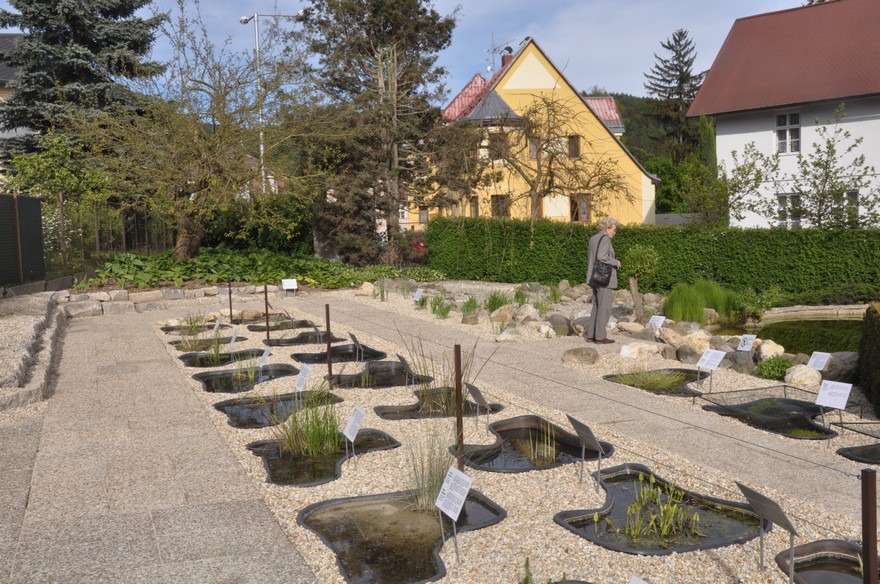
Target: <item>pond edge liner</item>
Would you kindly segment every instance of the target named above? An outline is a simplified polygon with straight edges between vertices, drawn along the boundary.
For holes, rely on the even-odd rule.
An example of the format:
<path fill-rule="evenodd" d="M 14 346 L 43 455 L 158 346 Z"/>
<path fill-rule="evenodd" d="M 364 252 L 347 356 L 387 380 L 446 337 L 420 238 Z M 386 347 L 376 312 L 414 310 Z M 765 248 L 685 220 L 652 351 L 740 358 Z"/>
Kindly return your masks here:
<path fill-rule="evenodd" d="M 391 414 L 412 412 L 417 413 L 419 407 L 423 402 L 422 395 L 430 393 L 439 393 L 440 390 L 449 390 L 454 391 L 454 387 L 446 386 L 426 389 L 418 389 L 411 392 L 419 399 L 415 404 L 403 405 L 378 405 L 373 408 L 374 413 L 382 419 L 388 421 L 420 420 L 421 419 L 434 419 L 450 417 L 454 417 L 456 414 L 429 416 L 419 416 L 395 418 L 389 418 L 384 416 Z M 488 414 L 496 413 L 503 410 L 505 406 L 501 403 L 488 403 L 489 409 Z M 471 404 L 475 409 L 479 405 L 464 398 L 464 404 Z M 470 418 L 476 416 L 476 413 L 471 414 L 463 413 L 463 417 Z M 484 415 L 483 412 L 484 408 L 480 408 L 480 416 Z"/>
<path fill-rule="evenodd" d="M 260 383 L 272 380 L 259 381 L 248 386 L 237 390 L 233 392 L 212 392 L 208 391 L 205 381 L 212 378 L 218 378 L 227 376 L 235 373 L 236 371 L 232 369 L 221 369 L 216 370 L 201 372 L 192 375 L 192 378 L 199 382 L 202 386 L 202 390 L 211 393 L 242 393 L 250 390 Z M 280 375 L 272 379 L 296 375 L 299 373 L 300 369 L 292 365 L 279 363 L 273 363 L 262 366 L 262 371 L 280 371 L 285 373 L 285 375 Z"/>
<path fill-rule="evenodd" d="M 646 466 L 638 463 L 625 463 L 614 467 L 604 468 L 600 471 L 595 471 L 590 475 L 605 489 L 606 497 L 602 507 L 586 510 L 566 510 L 556 513 L 553 517 L 553 521 L 575 535 L 595 545 L 617 552 L 643 556 L 659 556 L 684 553 L 701 550 L 713 549 L 742 544 L 760 536 L 760 527 L 750 536 L 737 538 L 710 546 L 690 545 L 669 549 L 644 551 L 628 546 L 605 542 L 600 543 L 586 537 L 579 531 L 572 527 L 568 521 L 570 517 L 592 516 L 597 513 L 601 516 L 607 514 L 614 505 L 613 496 L 606 487 L 602 478 L 622 474 L 642 473 L 648 476 L 654 476 L 659 485 L 672 484 L 686 496 L 701 500 L 717 506 L 732 508 L 749 513 L 757 517 L 766 534 L 772 530 L 772 523 L 759 517 L 747 503 L 722 499 L 689 491 L 663 478 Z"/>
<path fill-rule="evenodd" d="M 304 483 L 289 484 L 281 483 L 276 483 L 271 481 L 266 457 L 255 452 L 254 450 L 262 446 L 275 445 L 282 441 L 278 439 L 264 439 L 249 443 L 245 446 L 253 455 L 261 458 L 267 476 L 265 482 L 282 487 L 291 487 L 298 488 L 319 486 L 336 480 L 340 478 L 342 471 L 341 467 L 347 461 L 352 458 L 351 450 L 341 453 L 335 465 L 334 475 L 325 479 Z M 381 430 L 370 428 L 361 428 L 358 434 L 369 433 L 383 437 L 387 439 L 389 443 L 385 446 L 381 446 L 355 452 L 354 456 L 359 456 L 373 452 L 395 449 L 401 446 L 401 443 L 391 435 Z M 343 435 L 343 441 L 347 439 Z M 342 436 L 341 431 L 338 435 Z"/>
<path fill-rule="evenodd" d="M 501 449 L 504 441 L 499 431 L 524 428 L 545 427 L 549 424 L 554 430 L 554 437 L 556 441 L 580 449 L 582 445 L 580 438 L 556 424 L 540 416 L 532 414 L 528 414 L 489 423 L 489 431 L 495 435 L 496 441 L 492 444 L 484 445 L 464 444 L 464 464 L 470 468 L 484 472 L 507 473 L 519 473 L 546 470 L 580 462 L 580 460 L 569 462 L 557 462 L 528 469 L 492 470 L 470 464 L 468 454 L 487 452 Z M 611 443 L 599 440 L 599 445 L 603 448 L 602 460 L 609 458 L 614 454 L 615 448 Z M 453 457 L 457 455 L 456 446 L 452 445 L 449 450 Z M 598 460 L 598 456 L 594 458 L 585 458 L 584 461 Z M 559 440 L 561 435 L 564 440 Z M 523 424 L 521 427 L 516 424 Z M 504 426 L 513 426 L 509 428 Z"/>
<path fill-rule="evenodd" d="M 435 378 L 425 375 L 421 375 L 412 371 L 408 364 L 397 361 L 380 361 L 363 361 L 364 365 L 364 369 L 359 372 L 348 374 L 334 374 L 332 377 L 332 383 L 333 387 L 352 389 L 382 389 L 390 387 L 402 387 L 421 386 L 433 382 Z M 370 370 L 375 367 L 379 369 L 398 370 L 402 371 L 405 376 L 414 378 L 412 382 L 408 383 L 392 385 L 349 385 L 348 382 L 362 379 L 364 375 L 370 376 Z M 330 380 L 330 376 L 324 376 L 324 380 Z M 377 371 L 376 374 L 386 373 L 384 371 Z"/>
<path fill-rule="evenodd" d="M 666 368 L 650 371 L 666 371 L 670 372 L 695 373 L 697 377 L 694 379 L 684 381 L 679 387 L 679 391 L 674 393 L 670 392 L 656 391 L 645 389 L 632 385 L 619 382 L 615 378 L 621 375 L 625 375 L 628 373 L 613 373 L 602 376 L 604 380 L 634 388 L 655 395 L 673 397 L 685 397 L 692 398 L 702 396 L 703 392 L 692 387 L 691 384 L 698 383 L 708 378 L 710 374 L 708 371 L 678 367 Z"/>
<path fill-rule="evenodd" d="M 795 572 L 793 580 L 794 584 L 806 584 L 806 581 L 797 573 L 797 567 L 799 560 L 802 562 L 822 558 L 852 560 L 857 565 L 863 551 L 862 545 L 847 540 L 822 539 L 798 545 L 794 549 Z M 784 574 L 789 575 L 789 561 L 790 549 L 786 548 L 776 554 L 775 561 L 777 565 Z"/>
<path fill-rule="evenodd" d="M 298 340 L 304 335 L 308 335 L 312 331 L 302 331 L 294 337 L 270 338 L 267 342 L 266 338 L 262 340 L 263 344 L 272 347 L 283 347 L 314 344 L 325 344 L 327 340 L 321 340 L 316 342 L 312 342 L 304 340 Z M 346 340 L 344 337 L 337 337 L 331 333 L 331 343 L 340 342 Z M 319 332 L 323 334 L 323 330 Z"/>
<path fill-rule="evenodd" d="M 359 501 L 410 498 L 413 490 L 406 490 L 389 493 L 355 496 L 325 500 L 305 506 L 297 515 L 297 524 L 319 537 L 322 542 L 336 557 L 336 563 L 340 574 L 346 582 L 350 582 L 344 571 L 340 558 L 332 549 L 330 544 L 325 537 L 305 524 L 305 518 L 314 511 L 325 507 Z M 471 487 L 466 498 L 474 500 L 497 515 L 494 520 L 477 526 L 465 526 L 456 530 L 459 534 L 496 525 L 506 519 L 508 515 L 506 510 L 485 495 Z M 443 546 L 443 537 L 441 536 L 432 548 L 431 554 L 438 572 L 430 578 L 410 583 L 415 584 L 438 581 L 447 575 L 446 567 L 440 556 L 440 551 Z M 449 517 L 444 518 L 448 521 Z"/>
<path fill-rule="evenodd" d="M 313 321 L 305 319 L 295 319 L 291 320 L 285 319 L 279 319 L 272 323 L 269 328 L 269 332 L 274 332 L 278 330 L 276 326 L 289 322 L 293 322 L 293 326 L 279 330 L 294 330 L 300 328 L 313 328 L 316 326 Z M 250 332 L 266 332 L 266 324 L 248 324 L 246 328 Z"/>
<path fill-rule="evenodd" d="M 250 400 L 256 401 L 260 399 L 270 402 L 277 402 L 291 398 L 295 402 L 297 398 L 308 399 L 318 393 L 325 393 L 328 398 L 330 398 L 330 403 L 336 404 L 344 401 L 344 399 L 331 392 L 323 392 L 316 390 L 306 390 L 299 393 L 290 392 L 282 394 L 276 394 L 269 396 L 246 396 L 227 399 L 213 404 L 213 408 L 227 416 L 227 423 L 234 428 L 245 429 L 255 429 L 253 428 L 242 428 L 232 425 L 229 415 L 225 410 L 226 407 L 232 406 L 247 407 L 234 403 Z"/>
<path fill-rule="evenodd" d="M 209 357 L 213 354 L 210 352 L 202 351 L 188 352 L 177 356 L 177 358 L 182 361 L 185 367 L 201 368 L 216 367 L 222 367 L 236 361 L 235 356 L 248 356 L 254 358 L 259 357 L 264 351 L 260 349 L 244 349 L 236 351 L 219 353 L 220 356 L 232 356 L 231 362 L 214 365 L 197 366 L 188 364 L 186 360 L 196 359 L 202 357 Z"/>
<path fill-rule="evenodd" d="M 750 422 L 749 416 L 740 416 L 733 413 L 723 413 L 725 410 L 729 412 L 734 404 L 721 405 L 721 404 L 710 403 L 701 406 L 703 410 L 736 420 L 753 428 L 790 439 L 801 440 L 809 440 L 813 441 L 833 439 L 839 435 L 837 431 L 816 422 L 814 419 L 822 414 L 810 415 L 806 414 L 791 419 L 799 419 L 805 422 L 807 426 L 821 433 L 819 436 L 801 436 L 793 435 L 782 432 L 777 432 L 757 424 L 757 422 Z"/>
<path fill-rule="evenodd" d="M 859 463 L 865 464 L 880 465 L 880 443 L 874 443 L 870 444 L 838 448 L 836 452 L 840 456 Z M 862 451 L 874 451 L 878 455 L 872 458 L 862 455 Z"/>
<path fill-rule="evenodd" d="M 343 361 L 338 361 L 330 357 L 334 363 L 341 362 L 363 362 L 380 360 L 387 358 L 387 353 L 373 349 L 365 345 L 362 345 L 362 359 L 350 359 Z M 302 363 L 309 364 L 327 363 L 327 351 L 319 353 L 295 353 L 291 354 L 291 358 Z M 348 351 L 351 349 L 356 356 L 359 350 L 356 345 L 352 344 L 331 347 L 331 356 L 334 352 Z"/>
<path fill-rule="evenodd" d="M 166 334 L 183 334 L 181 331 L 193 328 L 186 325 L 168 325 L 159 327 L 160 331 Z M 199 333 L 214 331 L 215 324 L 207 324 L 205 325 L 199 325 Z M 230 329 L 231 325 L 221 323 L 219 329 Z"/>

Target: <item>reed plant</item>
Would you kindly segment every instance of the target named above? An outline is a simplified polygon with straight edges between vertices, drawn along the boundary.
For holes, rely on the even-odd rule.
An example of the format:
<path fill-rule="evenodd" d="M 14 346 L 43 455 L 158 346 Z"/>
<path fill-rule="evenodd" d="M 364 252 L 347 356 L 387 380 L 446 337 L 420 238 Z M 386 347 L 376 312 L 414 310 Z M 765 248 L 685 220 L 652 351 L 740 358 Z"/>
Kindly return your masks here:
<path fill-rule="evenodd" d="M 409 444 L 407 453 L 410 488 L 412 501 L 417 510 L 427 512 L 438 513 L 434 504 L 440 491 L 449 467 L 452 461 L 452 457 L 448 449 L 449 440 L 447 435 L 436 427 L 422 436 L 421 440 L 416 440 Z"/>
<path fill-rule="evenodd" d="M 528 294 L 525 289 L 519 288 L 514 291 L 514 300 L 517 305 L 521 306 L 527 303 L 529 299 Z"/>
<path fill-rule="evenodd" d="M 691 284 L 685 283 L 679 283 L 674 286 L 665 299 L 663 306 L 663 313 L 668 318 L 677 321 L 688 321 L 697 322 L 703 324 L 705 320 L 704 310 L 706 306 L 705 300 L 695 288 Z"/>
<path fill-rule="evenodd" d="M 684 492 L 671 484 L 660 486 L 653 475 L 646 476 L 641 472 L 635 485 L 635 497 L 633 502 L 627 506 L 627 515 L 625 533 L 632 541 L 651 536 L 666 539 L 678 534 L 699 535 L 699 515 L 697 511 L 689 514 L 684 503 Z"/>
<path fill-rule="evenodd" d="M 222 361 L 222 355 L 221 348 L 222 344 L 218 336 L 215 336 L 211 339 L 211 343 L 208 352 L 208 362 L 214 365 L 220 365 Z"/>
<path fill-rule="evenodd" d="M 422 309 L 426 308 L 428 301 L 428 296 L 426 295 L 422 295 L 419 299 L 415 301 L 416 304 L 418 308 Z"/>
<path fill-rule="evenodd" d="M 180 328 L 181 335 L 195 336 L 202 332 L 207 322 L 203 314 L 191 313 L 183 316 L 183 323 Z"/>
<path fill-rule="evenodd" d="M 554 463 L 558 454 L 555 435 L 555 429 L 552 423 L 548 421 L 542 421 L 540 428 L 536 431 L 529 431 L 529 460 L 536 466 L 543 466 Z"/>
<path fill-rule="evenodd" d="M 467 315 L 476 314 L 479 307 L 479 302 L 477 298 L 473 295 L 469 295 L 466 301 L 461 305 L 461 311 L 463 315 Z"/>
<path fill-rule="evenodd" d="M 491 292 L 486 299 L 486 307 L 489 312 L 493 312 L 499 308 L 512 302 L 510 295 L 497 290 Z"/>
<path fill-rule="evenodd" d="M 442 319 L 447 318 L 452 307 L 452 305 L 446 301 L 445 297 L 441 295 L 431 297 L 431 312 L 438 317 Z"/>
<path fill-rule="evenodd" d="M 305 399 L 301 407 L 294 409 L 288 420 L 273 428 L 281 444 L 283 450 L 294 456 L 313 456 L 338 452 L 342 448 L 343 438 L 338 429 L 338 421 L 335 405 L 325 392 L 317 392 Z"/>

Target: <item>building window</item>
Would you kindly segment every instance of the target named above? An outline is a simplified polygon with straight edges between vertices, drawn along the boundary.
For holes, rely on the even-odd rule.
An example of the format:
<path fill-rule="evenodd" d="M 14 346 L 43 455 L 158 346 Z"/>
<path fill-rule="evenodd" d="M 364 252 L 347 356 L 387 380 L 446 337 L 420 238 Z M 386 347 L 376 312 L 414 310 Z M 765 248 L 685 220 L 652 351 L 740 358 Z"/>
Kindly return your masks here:
<path fill-rule="evenodd" d="M 797 228 L 801 227 L 801 198 L 800 194 L 777 194 L 778 214 L 777 218 L 779 226 L 790 228 Z"/>
<path fill-rule="evenodd" d="M 845 192 L 840 203 L 835 210 L 835 218 L 840 227 L 858 227 L 859 223 L 859 204 L 860 198 L 858 189 Z"/>
<path fill-rule="evenodd" d="M 491 199 L 492 217 L 501 218 L 505 218 L 510 216 L 510 198 L 506 195 L 492 195 Z"/>
<path fill-rule="evenodd" d="M 800 152 L 800 133 L 799 114 L 796 113 L 792 114 L 781 114 L 776 116 L 776 126 L 777 148 L 778 153 L 795 153 Z"/>
<path fill-rule="evenodd" d="M 490 132 L 488 135 L 488 155 L 490 160 L 497 160 L 505 158 L 508 149 L 507 140 L 508 138 L 506 132 Z"/>
<path fill-rule="evenodd" d="M 479 218 L 479 199 L 476 195 L 470 199 L 470 216 L 473 218 Z"/>
<path fill-rule="evenodd" d="M 533 139 L 528 139 L 529 155 L 530 159 L 534 160 L 537 159 L 538 149 L 537 142 Z"/>
<path fill-rule="evenodd" d="M 568 137 L 568 155 L 570 159 L 575 159 L 579 158 L 581 154 L 580 143 L 580 136 L 572 135 Z"/>
<path fill-rule="evenodd" d="M 570 196 L 570 219 L 572 222 L 585 223 L 589 223 L 591 220 L 590 215 L 591 211 L 590 206 L 590 197 L 586 194 L 578 194 Z"/>
<path fill-rule="evenodd" d="M 428 208 L 423 206 L 419 208 L 419 222 L 422 224 L 426 224 L 428 221 Z"/>

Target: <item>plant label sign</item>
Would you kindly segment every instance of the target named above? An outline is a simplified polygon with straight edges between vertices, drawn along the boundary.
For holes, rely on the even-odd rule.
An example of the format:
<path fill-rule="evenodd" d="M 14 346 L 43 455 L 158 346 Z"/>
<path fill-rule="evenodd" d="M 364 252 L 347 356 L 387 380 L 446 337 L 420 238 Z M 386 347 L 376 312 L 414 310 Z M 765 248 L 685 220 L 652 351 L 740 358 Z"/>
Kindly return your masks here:
<path fill-rule="evenodd" d="M 416 302 L 417 302 L 421 299 L 424 294 L 424 289 L 420 288 L 417 288 L 415 292 L 413 297 Z"/>
<path fill-rule="evenodd" d="M 807 365 L 821 372 L 825 367 L 830 357 L 830 353 L 814 351 L 811 355 Z"/>
<path fill-rule="evenodd" d="M 713 370 L 717 369 L 726 354 L 724 351 L 711 349 L 707 349 L 702 355 L 697 364 L 696 364 L 699 369 L 704 369 Z"/>
<path fill-rule="evenodd" d="M 435 506 L 454 521 L 457 521 L 460 513 L 471 487 L 473 481 L 472 478 L 452 466 L 450 466 L 440 491 L 435 502 Z"/>
<path fill-rule="evenodd" d="M 632 576 L 628 584 L 647 584 L 646 582 L 636 576 Z"/>
<path fill-rule="evenodd" d="M 846 408 L 847 402 L 852 388 L 852 384 L 824 380 L 821 385 L 815 404 L 822 406 L 842 410 Z"/>
<path fill-rule="evenodd" d="M 299 393 L 303 391 L 310 375 L 311 375 L 312 371 L 312 367 L 308 364 L 304 364 L 296 378 L 294 386 L 295 390 Z"/>
<path fill-rule="evenodd" d="M 294 291 L 298 289 L 298 284 L 297 279 L 293 278 L 294 279 L 282 279 L 282 289 L 285 290 L 294 290 Z"/>
<path fill-rule="evenodd" d="M 218 317 L 213 328 L 213 332 L 216 334 L 219 330 L 222 321 L 222 317 Z"/>
<path fill-rule="evenodd" d="M 267 347 L 263 352 L 257 363 L 257 367 L 261 368 L 265 366 L 268 360 L 272 353 L 271 347 Z"/>
<path fill-rule="evenodd" d="M 235 343 L 237 339 L 237 327 L 234 327 L 232 333 L 231 338 L 229 343 L 230 347 L 235 344 Z"/>
<path fill-rule="evenodd" d="M 652 326 L 656 329 L 660 329 L 665 321 L 667 317 L 660 315 L 653 315 L 649 320 L 648 324 Z"/>
<path fill-rule="evenodd" d="M 358 405 L 355 405 L 352 413 L 343 431 L 344 436 L 351 442 L 353 443 L 358 433 L 365 416 L 365 410 Z"/>
<path fill-rule="evenodd" d="M 757 336 L 752 334 L 742 335 L 742 336 L 736 350 L 739 351 L 751 351 Z"/>

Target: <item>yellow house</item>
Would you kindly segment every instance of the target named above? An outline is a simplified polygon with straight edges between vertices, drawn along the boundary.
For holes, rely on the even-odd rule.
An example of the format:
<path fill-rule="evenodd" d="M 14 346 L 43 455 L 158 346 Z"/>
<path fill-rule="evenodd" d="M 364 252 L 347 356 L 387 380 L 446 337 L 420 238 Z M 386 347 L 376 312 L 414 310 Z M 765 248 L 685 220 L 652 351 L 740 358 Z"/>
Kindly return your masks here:
<path fill-rule="evenodd" d="M 649 174 L 619 140 L 622 125 L 609 122 L 608 100 L 582 97 L 554 65 L 534 40 L 527 36 L 515 53 L 509 47 L 502 57 L 502 66 L 488 81 L 478 73 L 442 111 L 446 122 L 475 123 L 484 128 L 484 138 L 479 155 L 490 171 L 493 180 L 471 192 L 459 194 L 459 203 L 448 208 L 411 207 L 401 215 L 401 226 L 421 228 L 431 216 L 446 215 L 480 217 L 541 218 L 570 222 L 594 222 L 606 215 L 612 215 L 627 224 L 653 224 L 655 212 L 655 185 L 659 180 Z M 605 124 L 596 112 L 605 107 Z"/>

